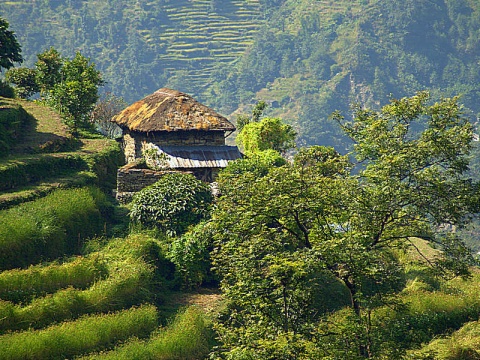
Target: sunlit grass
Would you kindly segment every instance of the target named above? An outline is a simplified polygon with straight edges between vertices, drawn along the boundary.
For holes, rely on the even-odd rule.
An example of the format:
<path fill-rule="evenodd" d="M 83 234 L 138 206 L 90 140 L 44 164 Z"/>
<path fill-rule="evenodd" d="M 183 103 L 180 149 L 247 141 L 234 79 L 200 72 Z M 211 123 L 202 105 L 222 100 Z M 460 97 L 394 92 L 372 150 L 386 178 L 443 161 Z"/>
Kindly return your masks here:
<path fill-rule="evenodd" d="M 142 337 L 148 336 L 158 325 L 157 310 L 153 305 L 146 305 L 138 308 L 134 308 L 111 314 L 87 316 L 72 322 L 67 322 L 40 330 L 32 330 L 0 336 L 0 358 L 4 360 L 17 360 L 61 359 L 110 347 L 133 336 Z"/>
<path fill-rule="evenodd" d="M 209 352 L 210 347 L 213 340 L 213 335 L 212 331 L 201 312 L 193 307 L 189 307 L 184 311 L 178 313 L 175 319 L 169 326 L 159 329 L 151 336 L 149 340 L 140 340 L 136 339 L 118 347 L 114 350 L 110 352 L 98 354 L 94 354 L 81 358 L 84 360 L 105 360 L 109 359 L 122 360 L 188 360 L 203 359 Z"/>
<path fill-rule="evenodd" d="M 130 237 L 132 238 L 114 240 L 103 249 L 90 255 L 86 258 L 78 260 L 78 264 L 73 264 L 70 281 L 73 286 L 77 278 L 89 274 L 81 274 L 85 269 L 92 265 L 92 261 L 101 261 L 102 275 L 108 272 L 108 277 L 99 279 L 86 289 L 68 287 L 42 297 L 35 298 L 28 304 L 15 304 L 5 301 L 0 301 L 0 332 L 33 328 L 41 328 L 60 321 L 74 319 L 84 314 L 119 310 L 154 299 L 153 291 L 162 285 L 154 278 L 154 267 L 150 264 L 157 256 L 154 240 L 146 237 Z M 57 271 L 62 268 L 52 266 L 51 270 L 46 268 L 47 273 Z M 61 286 L 69 283 L 69 278 L 61 278 Z M 26 274 L 29 270 L 25 270 L 22 274 Z M 22 272 L 20 271 L 19 279 L 20 281 Z M 9 273 L 15 275 L 15 271 Z"/>

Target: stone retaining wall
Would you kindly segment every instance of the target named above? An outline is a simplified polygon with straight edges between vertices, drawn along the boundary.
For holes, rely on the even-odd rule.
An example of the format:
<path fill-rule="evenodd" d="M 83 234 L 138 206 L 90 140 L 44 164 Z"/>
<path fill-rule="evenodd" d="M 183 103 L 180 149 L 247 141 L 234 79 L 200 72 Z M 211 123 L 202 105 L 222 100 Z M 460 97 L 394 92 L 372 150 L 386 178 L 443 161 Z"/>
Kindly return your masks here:
<path fill-rule="evenodd" d="M 166 174 L 179 171 L 157 171 L 149 169 L 136 168 L 136 164 L 131 163 L 120 168 L 117 173 L 117 184 L 116 197 L 119 202 L 126 203 L 130 201 L 135 193 L 148 186 L 153 184 L 159 180 Z"/>

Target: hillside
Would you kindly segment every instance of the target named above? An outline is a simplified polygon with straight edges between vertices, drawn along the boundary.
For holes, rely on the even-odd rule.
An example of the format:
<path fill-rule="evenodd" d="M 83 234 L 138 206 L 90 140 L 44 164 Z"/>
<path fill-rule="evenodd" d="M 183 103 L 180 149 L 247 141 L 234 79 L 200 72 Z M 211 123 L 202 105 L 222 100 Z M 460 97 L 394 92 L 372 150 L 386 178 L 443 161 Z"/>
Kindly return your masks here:
<path fill-rule="evenodd" d="M 247 159 L 220 175 L 223 196 L 217 199 L 210 219 L 191 227 L 182 235 L 169 237 L 160 230 L 139 228 L 126 216 L 128 209 L 114 203 L 109 195 L 114 185 L 115 173 L 123 158 L 116 141 L 94 136 L 77 140 L 71 139 L 58 113 L 35 102 L 0 98 L 0 124 L 15 137 L 0 152 L 0 359 L 226 359 L 244 359 L 244 355 L 260 359 L 297 359 L 299 353 L 306 359 L 365 359 L 438 358 L 452 359 L 451 354 L 465 354 L 475 359 L 479 352 L 478 332 L 480 272 L 473 266 L 470 278 L 444 279 L 430 267 L 444 253 L 427 241 L 403 236 L 404 219 L 391 235 L 407 240 L 407 244 L 393 243 L 368 252 L 350 226 L 361 226 L 380 211 L 389 214 L 397 207 L 399 186 L 379 186 L 382 192 L 378 199 L 366 192 L 359 192 L 362 208 L 350 218 L 346 203 L 331 201 L 346 196 L 354 191 L 352 179 L 332 175 L 331 171 L 342 166 L 339 161 L 299 162 L 266 165 Z M 361 277 L 362 316 L 354 314 L 345 275 L 351 258 Z M 225 291 L 225 280 L 217 288 L 218 278 L 212 274 L 212 265 L 224 272 L 224 279 L 241 274 L 245 280 Z M 282 316 L 291 316 L 300 331 L 293 337 L 284 337 Z M 388 154 L 409 160 L 400 162 L 409 169 L 417 153 L 416 147 L 406 153 L 401 151 Z M 463 263 L 462 247 L 452 248 L 452 258 L 446 258 L 446 269 L 457 261 Z M 297 234 L 293 226 L 301 221 L 305 230 L 317 221 L 326 221 L 325 226 Z M 433 211 L 443 208 L 414 196 L 412 191 L 407 203 L 418 201 Z M 324 231 L 336 218 L 350 222 L 332 231 Z M 322 252 L 330 245 L 333 251 L 327 251 L 335 265 L 324 266 Z M 251 301 L 255 311 L 266 311 L 266 316 L 247 318 Z M 277 224 L 290 224 L 294 230 L 284 232 Z M 311 240 L 316 249 L 303 245 L 306 234 Z M 369 225 L 360 239 L 368 239 L 373 226 Z M 458 133 L 446 131 L 456 145 Z M 246 315 L 247 323 L 235 322 L 236 317 Z M 436 190 L 433 199 L 450 193 Z M 295 174 L 290 171 L 296 163 L 301 171 Z M 246 253 L 227 254 L 238 249 Z M 358 221 L 361 212 L 367 221 Z M 227 241 L 238 241 L 235 247 Z M 274 327 L 264 325 L 271 320 Z M 312 148 L 304 150 L 330 151 Z"/>
<path fill-rule="evenodd" d="M 251 45 L 255 33 L 262 22 L 259 0 L 231 0 L 219 2 L 207 0 L 187 0 L 171 1 L 167 0 L 111 1 L 64 1 L 36 2 L 21 0 L 0 3 L 0 14 L 4 14 L 15 31 L 22 46 L 26 65 L 31 67 L 36 60 L 35 55 L 52 45 L 66 56 L 71 56 L 78 50 L 95 62 L 104 75 L 107 82 L 105 89 L 125 98 L 130 103 L 166 85 L 194 94 L 202 93 L 212 80 L 212 72 L 235 60 Z"/>
<path fill-rule="evenodd" d="M 217 309 L 220 297 L 217 291 L 170 293 L 173 267 L 165 257 L 157 239 L 147 234 L 127 233 L 126 210 L 115 205 L 111 195 L 116 183 L 116 172 L 125 157 L 115 141 L 90 134 L 90 138 L 72 138 L 58 113 L 38 103 L 13 99 L 0 98 L 0 124 L 2 132 L 10 135 L 11 141 L 0 140 L 0 359 L 59 359 L 84 357 L 89 359 L 118 358 L 132 359 L 133 354 L 143 359 L 170 358 L 194 359 L 208 355 L 213 335 L 203 314 Z"/>
<path fill-rule="evenodd" d="M 7 19 L 18 36 L 28 67 L 34 63 L 36 54 L 53 45 L 67 57 L 79 50 L 95 62 L 107 81 L 105 89 L 132 102 L 161 87 L 168 86 L 191 94 L 208 105 L 233 118 L 240 112 L 249 112 L 255 101 L 264 100 L 271 104 L 269 115 L 283 117 L 295 126 L 299 134 L 299 145 L 326 144 L 342 149 L 348 147 L 335 125 L 326 119 L 336 109 L 348 113 L 352 101 L 376 107 L 387 102 L 390 94 L 395 97 L 412 96 L 416 91 L 429 89 L 436 98 L 461 95 L 467 113 L 474 121 L 480 111 L 478 99 L 479 63 L 480 2 L 476 0 L 409 1 L 347 0 L 336 1 L 286 0 L 216 1 L 212 0 L 170 1 L 166 0 L 110 1 L 72 1 L 60 0 L 48 2 L 17 0 L 0 3 L 0 11 Z"/>

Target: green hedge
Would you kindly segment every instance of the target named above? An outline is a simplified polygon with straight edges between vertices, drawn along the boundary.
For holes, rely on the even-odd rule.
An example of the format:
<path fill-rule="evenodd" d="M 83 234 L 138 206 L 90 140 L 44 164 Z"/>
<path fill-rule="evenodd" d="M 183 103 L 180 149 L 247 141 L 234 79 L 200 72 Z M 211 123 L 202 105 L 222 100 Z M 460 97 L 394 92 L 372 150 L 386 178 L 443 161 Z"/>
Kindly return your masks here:
<path fill-rule="evenodd" d="M 4 270 L 19 267 L 24 267 L 45 260 L 54 259 L 69 254 L 78 253 L 85 239 L 103 232 L 105 221 L 104 217 L 110 213 L 111 208 L 104 194 L 97 188 L 82 188 L 56 191 L 43 198 L 31 202 L 25 203 L 10 209 L 0 211 L 0 270 Z"/>

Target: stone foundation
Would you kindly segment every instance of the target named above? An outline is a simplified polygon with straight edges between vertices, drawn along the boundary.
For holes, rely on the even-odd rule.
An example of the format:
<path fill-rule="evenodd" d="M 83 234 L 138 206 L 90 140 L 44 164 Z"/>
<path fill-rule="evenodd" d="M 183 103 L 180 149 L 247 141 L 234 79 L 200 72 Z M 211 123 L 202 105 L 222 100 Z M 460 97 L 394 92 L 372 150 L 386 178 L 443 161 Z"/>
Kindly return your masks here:
<path fill-rule="evenodd" d="M 128 203 L 132 198 L 135 193 L 148 186 L 153 184 L 162 178 L 166 174 L 179 171 L 157 171 L 149 169 L 136 168 L 137 164 L 132 163 L 120 168 L 117 172 L 117 183 L 116 198 L 121 203 Z"/>

